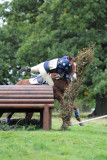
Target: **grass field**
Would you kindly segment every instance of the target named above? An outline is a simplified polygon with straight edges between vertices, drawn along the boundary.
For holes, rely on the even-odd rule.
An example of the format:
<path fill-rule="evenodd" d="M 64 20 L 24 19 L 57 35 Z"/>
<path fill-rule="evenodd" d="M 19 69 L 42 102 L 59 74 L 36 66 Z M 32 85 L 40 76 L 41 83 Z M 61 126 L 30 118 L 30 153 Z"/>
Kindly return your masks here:
<path fill-rule="evenodd" d="M 107 160 L 107 119 L 102 119 L 86 123 L 85 126 L 81 126 L 77 125 L 71 127 L 70 126 L 68 131 L 56 131 L 56 129 L 59 129 L 61 125 L 61 120 L 57 114 L 53 112 L 52 125 L 52 129 L 49 131 L 43 131 L 42 129 L 30 131 L 25 131 L 24 129 L 16 131 L 12 130 L 8 131 L 0 131 L 0 160 L 57 160 L 55 159 L 62 160 Z M 86 118 L 86 114 L 85 114 L 83 115 L 82 116 L 84 121 Z M 74 117 L 71 121 L 76 122 L 75 118 Z"/>

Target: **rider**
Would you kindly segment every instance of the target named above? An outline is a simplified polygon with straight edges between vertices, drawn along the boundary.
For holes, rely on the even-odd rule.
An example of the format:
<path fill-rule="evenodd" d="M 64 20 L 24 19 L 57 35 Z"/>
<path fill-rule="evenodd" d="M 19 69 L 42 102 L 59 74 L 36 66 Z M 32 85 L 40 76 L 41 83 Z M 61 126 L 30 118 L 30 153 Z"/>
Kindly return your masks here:
<path fill-rule="evenodd" d="M 71 73 L 71 65 L 69 59 L 68 61 L 68 56 L 65 56 L 61 58 L 57 58 L 49 61 L 46 61 L 35 66 L 31 67 L 25 67 L 21 69 L 21 71 L 36 72 L 40 72 L 41 75 L 44 79 L 50 86 L 54 86 L 54 83 L 52 79 L 50 74 L 53 73 L 57 73 L 61 76 L 64 76 L 65 78 L 69 78 L 69 74 Z"/>

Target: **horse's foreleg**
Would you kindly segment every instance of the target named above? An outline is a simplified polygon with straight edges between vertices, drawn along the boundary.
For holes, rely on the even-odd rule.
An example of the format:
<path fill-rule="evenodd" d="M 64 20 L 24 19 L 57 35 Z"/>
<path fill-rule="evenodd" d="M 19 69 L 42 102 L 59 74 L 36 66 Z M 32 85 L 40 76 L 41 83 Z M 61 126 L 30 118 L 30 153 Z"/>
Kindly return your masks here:
<path fill-rule="evenodd" d="M 81 120 L 79 114 L 79 112 L 76 106 L 74 104 L 74 109 L 73 107 L 74 111 L 75 117 L 80 123 Z"/>
<path fill-rule="evenodd" d="M 79 112 L 76 106 L 74 104 L 74 109 L 73 107 L 74 111 L 75 117 L 79 122 L 81 122 L 81 118 L 80 117 Z M 81 126 L 84 126 L 84 124 L 82 123 L 78 124 Z"/>
<path fill-rule="evenodd" d="M 68 100 L 68 104 L 69 116 L 68 124 L 71 125 L 72 125 L 71 118 L 72 111 L 71 104 L 70 100 Z"/>
<path fill-rule="evenodd" d="M 72 109 L 74 110 L 75 117 L 77 120 L 77 121 L 81 122 L 81 120 L 78 109 L 77 108 L 74 104 Z M 68 105 L 70 110 L 71 103 L 70 100 L 68 100 Z M 72 126 L 73 126 L 72 121 L 71 123 L 71 119 L 69 119 L 69 125 Z M 84 126 L 84 124 L 82 123 L 78 124 L 81 126 Z"/>
<path fill-rule="evenodd" d="M 70 103 L 66 102 L 68 103 L 64 102 L 63 97 L 60 102 L 62 107 L 61 108 L 61 117 L 63 122 L 62 127 L 62 129 L 67 130 L 70 123 L 71 115 L 71 108 Z"/>

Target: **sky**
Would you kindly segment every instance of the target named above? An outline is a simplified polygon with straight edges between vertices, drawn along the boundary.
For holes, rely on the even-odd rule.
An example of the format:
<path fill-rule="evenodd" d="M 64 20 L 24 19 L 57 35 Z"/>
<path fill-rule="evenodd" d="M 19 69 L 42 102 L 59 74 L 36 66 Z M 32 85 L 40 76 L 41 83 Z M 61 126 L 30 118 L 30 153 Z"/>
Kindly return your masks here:
<path fill-rule="evenodd" d="M 6 1 L 11 2 L 13 0 L 0 0 L 0 3 L 2 3 Z"/>

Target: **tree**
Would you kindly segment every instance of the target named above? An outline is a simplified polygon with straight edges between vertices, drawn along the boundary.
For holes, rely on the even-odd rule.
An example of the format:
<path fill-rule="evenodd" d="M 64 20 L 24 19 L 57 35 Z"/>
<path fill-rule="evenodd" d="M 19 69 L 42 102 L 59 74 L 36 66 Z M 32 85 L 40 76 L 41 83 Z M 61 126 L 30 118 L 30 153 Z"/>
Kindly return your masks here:
<path fill-rule="evenodd" d="M 18 49 L 20 48 L 21 44 L 25 42 L 27 38 L 28 37 L 29 37 L 33 29 L 33 23 L 35 23 L 37 14 L 37 10 L 38 8 L 43 2 L 42 0 L 38 2 L 33 0 L 22 1 L 20 0 L 14 0 L 10 3 L 6 2 L 2 4 L 0 4 L 1 8 L 0 9 L 0 17 L 2 17 L 3 21 L 7 23 L 7 24 L 2 26 L 0 29 L 0 59 L 1 57 L 0 62 L 1 67 L 0 74 L 1 78 L 0 80 L 0 84 L 3 84 L 16 83 L 18 80 L 19 75 L 17 71 L 17 65 L 19 65 L 16 60 L 16 54 Z"/>
<path fill-rule="evenodd" d="M 21 60 L 23 57 L 23 64 L 25 65 L 29 64 L 34 65 L 42 61 L 56 57 L 60 57 L 66 54 L 66 55 L 70 53 L 74 56 L 78 55 L 78 51 L 85 47 L 94 43 L 96 43 L 95 52 L 95 57 L 94 61 L 86 71 L 84 78 L 83 87 L 80 92 L 79 97 L 84 99 L 84 101 L 93 101 L 99 95 L 100 97 L 105 95 L 107 87 L 107 71 L 106 67 L 107 61 L 107 44 L 106 46 L 107 40 L 107 26 L 107 2 L 104 0 L 95 0 L 97 1 L 92 0 L 88 1 L 82 0 L 75 0 L 70 1 L 66 0 L 58 0 L 56 1 L 48 0 L 38 9 L 39 13 L 37 17 L 37 21 L 35 25 L 35 29 L 30 37 L 22 47 L 18 51 L 17 55 Z"/>

